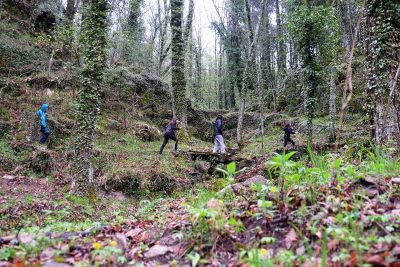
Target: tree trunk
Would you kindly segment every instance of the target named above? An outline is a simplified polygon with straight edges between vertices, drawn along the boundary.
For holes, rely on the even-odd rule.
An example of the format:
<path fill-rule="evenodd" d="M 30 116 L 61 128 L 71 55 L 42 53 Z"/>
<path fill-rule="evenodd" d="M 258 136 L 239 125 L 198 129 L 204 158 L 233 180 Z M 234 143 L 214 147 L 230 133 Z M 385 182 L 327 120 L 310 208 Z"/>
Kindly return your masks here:
<path fill-rule="evenodd" d="M 277 27 L 277 39 L 276 37 L 277 43 L 277 64 L 279 76 L 283 74 L 286 68 L 286 57 L 284 37 L 283 30 L 281 14 L 280 9 L 280 5 L 279 0 L 275 0 L 276 21 Z"/>
<path fill-rule="evenodd" d="M 190 0 L 189 3 L 189 9 L 186 22 L 185 28 L 184 35 L 183 39 L 185 43 L 187 43 L 189 39 L 189 37 L 192 31 L 193 18 L 194 12 L 194 0 Z"/>
<path fill-rule="evenodd" d="M 178 118 L 182 123 L 183 128 L 186 136 L 188 135 L 187 114 L 186 82 L 184 73 L 185 71 L 184 43 L 182 31 L 183 0 L 171 0 L 171 18 L 172 40 L 172 57 L 171 61 L 172 81 L 172 85 L 174 96 L 174 101 L 176 110 L 176 114 Z"/>
<path fill-rule="evenodd" d="M 336 67 L 333 67 L 331 71 L 330 90 L 329 106 L 330 118 L 329 127 L 330 137 L 329 135 L 330 142 L 335 142 L 336 137 L 336 133 L 335 124 L 337 118 L 337 114 L 336 103 L 337 95 L 336 90 L 337 92 L 336 77 Z"/>
<path fill-rule="evenodd" d="M 85 196 L 94 191 L 93 182 L 94 178 L 93 163 L 93 141 L 95 133 L 95 125 L 98 114 L 99 114 L 100 102 L 99 98 L 103 72 L 106 66 L 106 61 L 107 55 L 106 51 L 107 39 L 107 13 L 108 7 L 107 0 L 88 0 L 84 9 L 81 34 L 82 52 L 83 56 L 82 83 L 78 96 L 77 129 L 75 141 L 74 173 L 72 184 L 74 192 L 78 195 Z"/>
<path fill-rule="evenodd" d="M 258 75 L 257 74 L 256 62 L 255 58 L 256 46 L 258 41 L 260 26 L 262 22 L 264 14 L 266 0 L 262 0 L 262 11 L 256 29 L 256 33 L 254 33 L 251 17 L 250 7 L 249 0 L 246 0 L 245 3 L 246 7 L 247 19 L 249 34 L 250 47 L 248 53 L 248 57 L 246 61 L 245 73 L 244 74 L 243 89 L 241 95 L 241 102 L 238 119 L 237 134 L 237 142 L 241 150 L 243 143 L 241 133 L 242 128 L 245 109 L 245 101 L 247 92 L 251 89 L 255 87 L 261 102 L 262 95 L 260 85 L 258 82 L 258 77 L 253 77 Z M 261 114 L 260 118 L 263 116 Z M 261 105 L 259 108 L 261 109 Z"/>
<path fill-rule="evenodd" d="M 396 0 L 367 0 L 367 19 L 369 32 L 368 55 L 368 92 L 372 97 L 368 99 L 371 100 L 370 106 L 374 106 L 374 111 L 375 141 L 378 146 L 383 145 L 393 141 L 396 130 L 392 103 L 397 102 L 390 97 L 394 95 L 391 91 L 391 82 L 396 75 L 399 58 L 398 49 L 398 45 L 400 42 L 400 15 L 396 11 L 400 9 L 400 3 Z"/>
<path fill-rule="evenodd" d="M 75 0 L 68 0 L 67 3 L 65 15 L 68 20 L 72 22 L 74 19 L 76 11 L 76 5 Z"/>

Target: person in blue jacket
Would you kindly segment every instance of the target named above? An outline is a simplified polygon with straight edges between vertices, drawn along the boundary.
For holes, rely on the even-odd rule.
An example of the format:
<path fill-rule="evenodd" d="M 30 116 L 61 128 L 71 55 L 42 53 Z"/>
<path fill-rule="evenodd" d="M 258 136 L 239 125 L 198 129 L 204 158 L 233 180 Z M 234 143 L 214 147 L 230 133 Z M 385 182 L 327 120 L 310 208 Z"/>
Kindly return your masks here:
<path fill-rule="evenodd" d="M 46 113 L 49 107 L 49 105 L 47 104 L 43 104 L 41 108 L 37 112 L 37 114 L 40 118 L 41 127 L 40 132 L 41 130 L 42 135 L 39 142 L 42 144 L 46 143 L 47 140 L 50 134 L 50 132 L 49 128 L 47 124 L 47 115 Z"/>

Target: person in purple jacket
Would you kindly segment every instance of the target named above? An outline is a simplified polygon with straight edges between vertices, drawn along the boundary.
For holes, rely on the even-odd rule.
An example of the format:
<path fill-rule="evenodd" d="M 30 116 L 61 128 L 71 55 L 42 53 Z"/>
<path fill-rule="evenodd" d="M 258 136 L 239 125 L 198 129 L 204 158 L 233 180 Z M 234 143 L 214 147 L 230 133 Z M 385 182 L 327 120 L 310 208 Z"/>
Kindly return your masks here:
<path fill-rule="evenodd" d="M 284 138 L 284 147 L 286 147 L 288 143 L 290 143 L 294 146 L 295 146 L 295 142 L 291 139 L 291 134 L 295 134 L 295 131 L 294 133 L 293 129 L 289 123 L 287 123 L 284 128 L 284 133 L 285 131 Z"/>
<path fill-rule="evenodd" d="M 166 128 L 164 132 L 164 138 L 163 143 L 160 149 L 159 154 L 161 155 L 165 147 L 170 139 L 174 141 L 175 141 L 175 151 L 177 151 L 178 147 L 178 140 L 175 134 L 175 131 L 180 129 L 181 128 L 177 127 L 178 122 L 179 122 L 177 118 L 174 117 L 169 123 Z"/>

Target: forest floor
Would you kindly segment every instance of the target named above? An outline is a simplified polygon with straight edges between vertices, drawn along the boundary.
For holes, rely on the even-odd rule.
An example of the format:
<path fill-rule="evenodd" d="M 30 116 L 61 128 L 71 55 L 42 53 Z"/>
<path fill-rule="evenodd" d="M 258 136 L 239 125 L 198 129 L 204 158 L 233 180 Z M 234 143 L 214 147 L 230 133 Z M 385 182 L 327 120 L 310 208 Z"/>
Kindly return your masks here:
<path fill-rule="evenodd" d="M 281 155 L 269 153 L 264 157 L 260 155 L 253 157 L 251 166 L 239 172 L 239 165 L 218 166 L 226 171 L 207 176 L 170 193 L 154 193 L 150 191 L 133 198 L 118 192 L 101 193 L 94 199 L 79 198 L 68 194 L 66 189 L 56 188 L 54 180 L 7 173 L 0 174 L 0 266 L 241 266 L 400 266 L 400 193 L 399 162 L 377 151 L 346 148 L 339 157 L 330 153 L 310 155 L 302 153 Z M 142 168 L 160 168 L 172 174 L 192 167 L 182 167 L 189 161 L 184 156 L 165 153 L 161 158 L 155 156 L 160 142 L 142 143 L 128 138 L 127 143 L 118 141 L 97 145 L 101 149 L 123 150 L 120 166 L 131 160 L 127 168 L 142 158 Z M 254 139 L 247 147 L 259 147 L 259 139 Z M 251 157 L 251 151 L 245 149 L 239 157 Z M 206 144 L 197 142 L 199 150 L 206 150 Z M 143 162 L 142 153 L 152 155 Z M 181 150 L 188 150 L 189 146 L 183 146 Z M 281 189 L 282 176 L 285 183 Z"/>

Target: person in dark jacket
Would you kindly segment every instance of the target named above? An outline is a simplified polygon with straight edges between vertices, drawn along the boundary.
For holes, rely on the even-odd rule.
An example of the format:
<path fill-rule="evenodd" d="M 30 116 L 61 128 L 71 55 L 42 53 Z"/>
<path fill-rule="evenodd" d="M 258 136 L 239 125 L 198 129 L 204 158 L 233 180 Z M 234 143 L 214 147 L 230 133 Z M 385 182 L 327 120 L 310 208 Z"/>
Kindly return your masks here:
<path fill-rule="evenodd" d="M 174 141 L 175 141 L 175 151 L 177 151 L 178 147 L 178 140 L 175 134 L 175 131 L 180 129 L 177 126 L 178 122 L 177 118 L 173 118 L 167 126 L 164 132 L 164 138 L 163 143 L 160 149 L 159 154 L 161 155 L 165 147 L 170 139 Z"/>
<path fill-rule="evenodd" d="M 223 120 L 222 115 L 219 114 L 216 119 L 214 123 L 214 146 L 213 153 L 221 152 L 222 154 L 226 153 L 225 148 L 226 148 L 224 142 L 222 127 L 223 129 Z"/>
<path fill-rule="evenodd" d="M 295 142 L 291 139 L 291 134 L 295 134 L 295 133 L 292 128 L 290 124 L 288 123 L 287 123 L 284 128 L 284 133 L 285 131 L 284 138 L 284 147 L 286 147 L 288 143 L 290 143 L 294 146 L 295 146 Z"/>
<path fill-rule="evenodd" d="M 45 144 L 50 134 L 50 132 L 49 128 L 47 124 L 47 111 L 49 107 L 49 105 L 47 104 L 43 104 L 41 108 L 37 112 L 37 114 L 40 118 L 41 129 L 40 130 L 42 134 L 39 142 L 42 144 Z"/>

